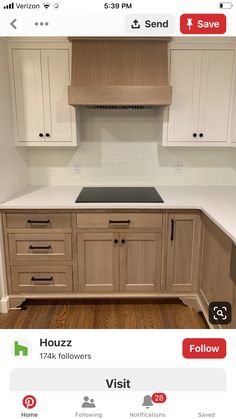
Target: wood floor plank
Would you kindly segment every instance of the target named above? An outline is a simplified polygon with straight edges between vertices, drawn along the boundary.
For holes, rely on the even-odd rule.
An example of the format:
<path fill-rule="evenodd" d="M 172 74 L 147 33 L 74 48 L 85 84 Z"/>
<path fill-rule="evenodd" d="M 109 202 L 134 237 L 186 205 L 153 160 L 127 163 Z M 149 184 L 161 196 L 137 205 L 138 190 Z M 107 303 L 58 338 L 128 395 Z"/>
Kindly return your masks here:
<path fill-rule="evenodd" d="M 7 314 L 0 314 L 0 328 L 3 329 L 63 329 L 163 329 L 187 329 L 191 328 L 196 329 L 204 329 L 208 328 L 203 315 L 186 306 L 177 299 L 167 300 L 65 300 L 29 300 L 24 303 L 23 310 L 12 310 Z"/>

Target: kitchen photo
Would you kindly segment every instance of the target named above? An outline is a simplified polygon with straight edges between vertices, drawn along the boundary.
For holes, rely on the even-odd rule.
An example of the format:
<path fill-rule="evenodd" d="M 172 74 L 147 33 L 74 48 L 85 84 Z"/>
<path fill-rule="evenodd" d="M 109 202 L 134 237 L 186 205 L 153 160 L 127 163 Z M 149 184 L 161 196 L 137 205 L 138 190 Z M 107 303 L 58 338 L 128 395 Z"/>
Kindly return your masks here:
<path fill-rule="evenodd" d="M 215 329 L 236 327 L 236 37 L 116 38 L 8 37 L 0 40 L 0 329 L 47 329 L 51 328 L 80 329 Z"/>

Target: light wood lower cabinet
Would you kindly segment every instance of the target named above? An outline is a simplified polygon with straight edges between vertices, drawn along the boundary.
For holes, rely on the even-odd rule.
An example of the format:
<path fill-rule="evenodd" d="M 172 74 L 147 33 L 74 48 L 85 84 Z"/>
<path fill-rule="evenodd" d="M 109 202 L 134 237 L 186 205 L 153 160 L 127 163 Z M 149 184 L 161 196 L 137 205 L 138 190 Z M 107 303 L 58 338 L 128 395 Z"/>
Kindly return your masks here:
<path fill-rule="evenodd" d="M 78 263 L 79 285 L 79 291 L 119 291 L 119 250 L 118 237 L 119 235 L 111 233 L 86 233 L 84 234 L 78 234 Z"/>
<path fill-rule="evenodd" d="M 236 326 L 236 285 L 234 285 L 233 288 L 232 303 L 231 301 L 232 307 L 232 321 L 230 325 L 230 328 L 234 328 L 235 330 Z"/>
<path fill-rule="evenodd" d="M 233 297 L 233 289 L 234 285 L 230 277 L 230 266 L 232 242 L 218 227 L 205 216 L 202 217 L 203 225 L 203 234 L 202 257 L 202 266 L 200 290 L 207 304 L 214 301 L 227 301 L 232 303 Z"/>
<path fill-rule="evenodd" d="M 71 234 L 28 234 L 9 234 L 8 236 L 10 259 L 13 261 L 33 261 L 42 260 L 46 261 L 53 260 L 68 260 L 68 261 L 72 259 L 71 238 Z"/>
<path fill-rule="evenodd" d="M 69 292 L 73 291 L 72 271 L 72 267 L 68 266 L 27 266 L 13 266 L 11 268 L 12 288 L 13 292 L 22 294 L 27 293 L 43 293 L 41 292 L 49 293 L 54 292 L 60 293 Z"/>
<path fill-rule="evenodd" d="M 201 222 L 199 214 L 186 213 L 180 214 L 173 213 L 168 215 L 168 237 L 167 260 L 167 275 L 166 290 L 174 292 L 180 292 L 197 291 L 199 278 L 200 249 L 201 241 Z"/>
<path fill-rule="evenodd" d="M 160 290 L 162 270 L 162 233 L 78 233 L 78 259 L 80 291 L 153 291 Z"/>
<path fill-rule="evenodd" d="M 9 296 L 13 299 L 17 297 L 40 296 L 75 293 L 82 296 L 86 293 L 107 293 L 119 295 L 125 294 L 145 296 L 150 295 L 172 295 L 188 297 L 188 293 L 197 296 L 207 318 L 208 304 L 213 301 L 229 301 L 233 308 L 232 323 L 225 327 L 236 327 L 236 286 L 230 277 L 230 269 L 232 240 L 205 215 L 197 211 L 119 211 L 100 211 L 68 212 L 58 211 L 19 211 L 15 212 L 11 211 L 2 214 Z"/>
<path fill-rule="evenodd" d="M 38 295 L 46 293 L 49 294 L 73 292 L 76 288 L 74 284 L 75 280 L 74 257 L 75 252 L 72 225 L 73 214 L 69 212 L 57 211 L 36 211 L 19 211 L 15 212 L 11 211 L 2 215 L 2 219 L 3 223 L 7 274 L 8 272 L 8 287 L 9 295 L 14 295 L 33 294 Z"/>
<path fill-rule="evenodd" d="M 39 211 L 35 212 L 13 213 L 6 214 L 6 228 L 10 230 L 11 229 L 15 230 L 24 229 L 34 232 L 37 232 L 42 229 L 51 231 L 57 229 L 71 229 L 71 214 L 65 213 L 55 213 L 57 212 L 49 213 L 43 213 Z"/>
<path fill-rule="evenodd" d="M 120 235 L 120 291 L 159 291 L 161 287 L 162 261 L 162 233 L 128 233 Z"/>
<path fill-rule="evenodd" d="M 100 229 L 105 229 L 109 228 L 110 230 L 116 228 L 116 229 L 125 228 L 129 230 L 132 229 L 140 229 L 140 228 L 153 231 L 158 228 L 162 228 L 163 224 L 163 213 L 116 213 L 102 212 L 104 213 L 81 213 L 77 214 L 77 226 L 80 230 L 82 228 L 89 229 L 93 228 Z"/>

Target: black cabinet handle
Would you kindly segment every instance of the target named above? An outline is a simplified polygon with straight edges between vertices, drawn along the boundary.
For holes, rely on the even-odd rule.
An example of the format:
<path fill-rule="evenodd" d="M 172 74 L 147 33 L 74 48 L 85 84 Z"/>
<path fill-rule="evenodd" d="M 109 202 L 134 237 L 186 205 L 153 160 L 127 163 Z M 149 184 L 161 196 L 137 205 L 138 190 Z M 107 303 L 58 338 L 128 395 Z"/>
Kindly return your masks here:
<path fill-rule="evenodd" d="M 193 137 L 196 138 L 197 137 L 197 133 L 193 133 Z"/>
<path fill-rule="evenodd" d="M 118 244 L 118 239 L 115 239 L 114 242 L 116 244 Z"/>
<path fill-rule="evenodd" d="M 109 220 L 109 223 L 112 224 L 130 224 L 131 221 L 129 220 L 119 220 L 121 221 L 117 220 Z"/>
<path fill-rule="evenodd" d="M 202 133 L 200 133 L 199 136 L 201 138 L 203 138 L 204 134 Z"/>
<path fill-rule="evenodd" d="M 31 281 L 52 281 L 53 279 L 52 275 L 51 277 L 47 278 L 37 278 L 33 277 L 32 276 Z"/>
<path fill-rule="evenodd" d="M 126 242 L 123 238 L 121 241 L 122 245 L 123 244 Z"/>
<path fill-rule="evenodd" d="M 171 219 L 171 241 L 175 240 L 174 239 L 174 219 Z"/>
<path fill-rule="evenodd" d="M 39 133 L 39 137 L 43 138 L 41 137 L 43 137 L 43 133 Z"/>
<path fill-rule="evenodd" d="M 29 248 L 31 250 L 47 250 L 51 249 L 51 245 L 47 246 L 34 246 L 30 245 Z"/>
<path fill-rule="evenodd" d="M 46 137 L 50 137 L 50 134 L 48 133 L 46 133 Z"/>
<path fill-rule="evenodd" d="M 28 218 L 27 223 L 34 224 L 49 224 L 50 222 L 50 220 L 31 220 L 29 219 Z"/>

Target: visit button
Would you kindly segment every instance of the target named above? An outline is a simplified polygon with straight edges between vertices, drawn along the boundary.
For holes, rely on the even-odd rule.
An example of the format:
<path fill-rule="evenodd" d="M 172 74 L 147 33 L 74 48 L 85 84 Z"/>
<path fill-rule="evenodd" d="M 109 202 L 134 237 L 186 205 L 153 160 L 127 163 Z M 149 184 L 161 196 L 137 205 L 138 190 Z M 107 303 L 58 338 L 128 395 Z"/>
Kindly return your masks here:
<path fill-rule="evenodd" d="M 188 338 L 184 339 L 182 349 L 184 358 L 225 358 L 226 354 L 226 343 L 225 339 L 217 338 Z"/>

